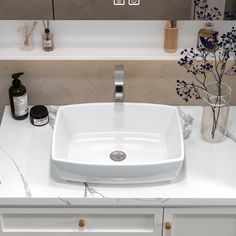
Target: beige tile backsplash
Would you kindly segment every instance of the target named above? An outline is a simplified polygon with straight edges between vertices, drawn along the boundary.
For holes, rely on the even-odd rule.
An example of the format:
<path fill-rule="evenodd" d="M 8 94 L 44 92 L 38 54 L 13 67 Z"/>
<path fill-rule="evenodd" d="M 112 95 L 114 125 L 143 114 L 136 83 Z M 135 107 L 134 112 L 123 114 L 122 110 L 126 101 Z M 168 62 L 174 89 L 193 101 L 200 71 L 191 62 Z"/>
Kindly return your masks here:
<path fill-rule="evenodd" d="M 113 101 L 114 93 L 114 79 L 113 68 L 115 64 L 123 64 L 126 70 L 125 79 L 125 101 L 130 102 L 145 102 L 176 105 L 178 104 L 189 105 L 195 105 L 201 103 L 194 101 L 187 103 L 177 96 L 175 91 L 177 79 L 192 79 L 191 75 L 187 74 L 185 70 L 178 65 L 176 61 L 0 61 L 0 118 L 5 105 L 9 103 L 8 94 L 8 90 L 11 83 L 10 74 L 21 71 L 26 72 L 22 78 L 22 82 L 27 88 L 30 104 L 67 104 L 93 102 L 104 102 Z M 232 86 L 232 97 L 231 104 L 236 106 L 236 77 L 231 77 L 224 80 Z"/>

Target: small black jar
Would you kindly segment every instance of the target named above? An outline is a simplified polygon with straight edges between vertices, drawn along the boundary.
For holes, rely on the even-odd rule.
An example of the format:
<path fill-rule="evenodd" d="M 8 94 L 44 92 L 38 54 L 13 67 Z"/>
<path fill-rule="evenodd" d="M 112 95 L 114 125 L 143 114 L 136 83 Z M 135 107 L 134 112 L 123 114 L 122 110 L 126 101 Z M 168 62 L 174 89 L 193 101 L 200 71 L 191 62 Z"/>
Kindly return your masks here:
<path fill-rule="evenodd" d="M 49 120 L 49 113 L 47 107 L 46 107 L 42 105 L 35 105 L 37 106 L 33 106 L 30 111 L 30 120 L 32 125 L 37 126 L 43 126 L 47 124 L 48 124 Z"/>

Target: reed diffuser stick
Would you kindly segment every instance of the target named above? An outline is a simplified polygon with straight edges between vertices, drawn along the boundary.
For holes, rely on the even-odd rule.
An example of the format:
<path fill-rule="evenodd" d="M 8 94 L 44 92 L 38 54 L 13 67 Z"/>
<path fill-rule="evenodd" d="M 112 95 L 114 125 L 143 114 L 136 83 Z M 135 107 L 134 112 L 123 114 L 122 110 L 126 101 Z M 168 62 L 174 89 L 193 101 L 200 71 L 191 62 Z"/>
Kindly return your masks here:
<path fill-rule="evenodd" d="M 29 46 L 29 40 L 33 33 L 37 25 L 37 21 L 34 21 L 32 27 L 31 31 L 29 33 L 29 28 L 27 23 L 25 23 L 24 27 L 25 33 L 25 37 L 24 44 L 25 46 Z"/>
<path fill-rule="evenodd" d="M 29 41 L 27 36 L 28 34 L 28 24 L 27 21 L 24 25 L 24 44 L 25 46 L 29 46 Z"/>
<path fill-rule="evenodd" d="M 44 29 L 45 31 L 47 27 L 46 22 L 45 20 L 41 21 L 43 22 Z"/>

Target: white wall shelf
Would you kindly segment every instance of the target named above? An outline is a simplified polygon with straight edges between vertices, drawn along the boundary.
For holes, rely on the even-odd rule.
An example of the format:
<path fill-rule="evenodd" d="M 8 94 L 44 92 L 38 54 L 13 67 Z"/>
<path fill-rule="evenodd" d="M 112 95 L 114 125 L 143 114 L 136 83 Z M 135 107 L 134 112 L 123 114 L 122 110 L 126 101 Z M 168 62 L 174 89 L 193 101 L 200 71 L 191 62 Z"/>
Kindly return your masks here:
<path fill-rule="evenodd" d="M 19 36 L 16 30 L 23 25 L 25 21 L 0 21 L 0 60 L 179 60 L 181 56 L 180 53 L 183 48 L 187 48 L 196 47 L 197 41 L 197 32 L 203 27 L 205 22 L 197 21 L 178 21 L 179 33 L 179 50 L 175 53 L 165 53 L 163 49 L 164 39 L 164 31 L 165 21 L 54 21 L 50 24 L 55 35 L 55 51 L 51 52 L 45 52 L 41 49 L 40 44 L 42 40 L 41 35 L 43 31 L 43 24 L 39 21 L 34 34 L 34 39 L 37 46 L 33 51 L 27 52 L 22 51 L 19 47 Z M 220 35 L 230 30 L 236 24 L 232 21 L 218 21 L 214 22 L 215 28 L 219 31 Z"/>
<path fill-rule="evenodd" d="M 22 51 L 17 44 L 0 44 L 0 60 L 179 60 L 181 55 L 180 56 L 181 48 L 175 53 L 168 53 L 164 52 L 163 48 L 145 47 L 145 45 L 137 46 L 122 45 L 114 46 L 102 46 L 100 45 L 96 47 L 95 45 L 72 45 L 66 46 L 61 45 L 56 47 L 54 51 L 50 52 L 46 52 L 42 50 L 40 46 L 35 47 L 32 51 Z"/>

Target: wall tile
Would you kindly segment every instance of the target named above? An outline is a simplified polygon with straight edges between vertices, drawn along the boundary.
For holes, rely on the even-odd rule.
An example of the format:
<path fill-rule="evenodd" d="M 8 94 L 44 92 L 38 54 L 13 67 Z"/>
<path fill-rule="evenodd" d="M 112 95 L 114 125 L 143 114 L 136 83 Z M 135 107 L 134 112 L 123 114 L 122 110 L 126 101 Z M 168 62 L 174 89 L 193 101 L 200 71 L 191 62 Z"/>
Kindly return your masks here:
<path fill-rule="evenodd" d="M 85 61 L 0 61 L 1 68 L 0 73 L 0 116 L 1 116 L 5 105 L 9 104 L 8 93 L 8 89 L 11 83 L 10 76 L 13 72 L 25 71 L 22 81 L 28 91 L 29 100 L 30 104 L 67 104 L 91 102 L 106 102 L 113 101 L 114 93 L 114 77 L 113 68 L 115 64 L 123 64 L 126 70 L 125 79 L 125 101 L 130 102 L 145 102 L 176 105 L 199 105 L 199 102 L 193 101 L 186 103 L 177 96 L 175 91 L 177 79 L 192 79 L 191 75 L 187 74 L 185 70 L 178 65 L 176 61 Z M 224 81 L 232 86 L 232 97 L 231 104 L 236 105 L 236 78 L 231 77 Z"/>

